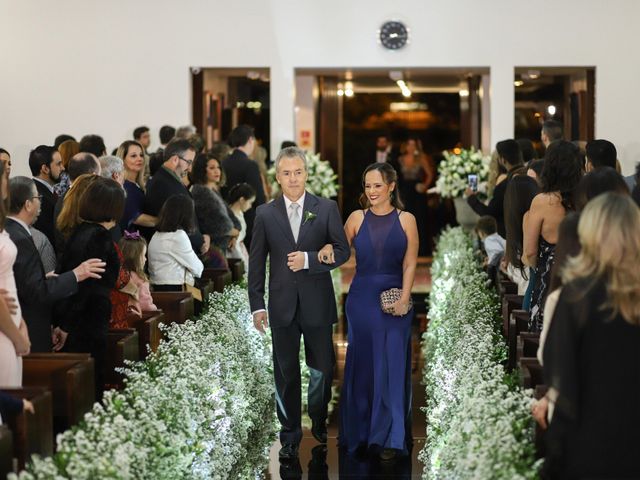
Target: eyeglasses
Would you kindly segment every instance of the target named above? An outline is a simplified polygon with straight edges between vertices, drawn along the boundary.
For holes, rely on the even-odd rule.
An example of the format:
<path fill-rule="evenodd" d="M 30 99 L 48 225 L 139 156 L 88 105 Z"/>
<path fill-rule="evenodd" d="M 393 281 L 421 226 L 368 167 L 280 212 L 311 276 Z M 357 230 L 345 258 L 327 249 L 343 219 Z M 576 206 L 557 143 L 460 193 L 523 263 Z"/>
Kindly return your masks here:
<path fill-rule="evenodd" d="M 178 158 L 186 162 L 188 166 L 191 166 L 194 160 L 190 160 L 180 156 L 178 156 Z"/>

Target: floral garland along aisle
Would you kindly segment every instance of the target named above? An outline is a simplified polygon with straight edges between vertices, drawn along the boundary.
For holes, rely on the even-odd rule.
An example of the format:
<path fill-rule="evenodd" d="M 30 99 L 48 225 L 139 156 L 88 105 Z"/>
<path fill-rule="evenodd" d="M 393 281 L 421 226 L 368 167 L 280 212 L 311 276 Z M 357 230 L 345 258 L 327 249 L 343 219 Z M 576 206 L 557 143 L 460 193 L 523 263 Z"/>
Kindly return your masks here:
<path fill-rule="evenodd" d="M 425 355 L 424 381 L 426 388 L 427 441 L 419 456 L 424 465 L 424 479 L 536 479 L 537 465 L 534 460 L 533 425 L 530 414 L 531 392 L 520 389 L 500 364 L 506 357 L 506 346 L 499 332 L 499 304 L 495 292 L 486 286 L 486 277 L 474 255 L 470 237 L 459 228 L 446 230 L 440 237 L 432 268 L 432 289 L 430 297 L 430 325 L 423 338 L 423 351 Z"/>
<path fill-rule="evenodd" d="M 138 362 L 127 368 L 127 387 L 122 392 L 110 391 L 105 393 L 104 406 L 96 404 L 81 424 L 57 438 L 57 452 L 53 457 L 42 459 L 35 457 L 27 469 L 19 475 L 20 480 L 39 479 L 201 479 L 257 478 L 267 462 L 267 453 L 276 429 L 271 357 L 267 340 L 253 328 L 246 290 L 240 286 L 231 286 L 221 294 L 214 294 L 209 308 L 198 320 L 168 327 L 166 341 L 144 362 Z"/>

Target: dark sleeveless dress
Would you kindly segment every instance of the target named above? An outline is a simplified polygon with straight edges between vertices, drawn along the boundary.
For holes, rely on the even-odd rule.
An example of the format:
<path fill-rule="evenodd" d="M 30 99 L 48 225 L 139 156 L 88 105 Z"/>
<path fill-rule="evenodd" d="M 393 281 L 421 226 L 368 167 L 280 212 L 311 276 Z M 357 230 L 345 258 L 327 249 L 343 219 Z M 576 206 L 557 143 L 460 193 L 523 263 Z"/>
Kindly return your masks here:
<path fill-rule="evenodd" d="M 385 314 L 380 307 L 380 293 L 388 289 L 402 287 L 403 262 L 407 246 L 407 238 L 402 228 L 397 210 L 379 217 L 367 210 L 363 222 L 353 241 L 357 261 L 356 273 L 350 288 L 346 305 L 346 312 L 348 323 L 348 344 L 340 408 L 341 418 L 339 444 L 351 453 L 360 447 L 394 448 L 408 454 L 408 444 L 411 440 L 411 349 L 410 342 L 412 311 L 401 317 Z"/>
<path fill-rule="evenodd" d="M 534 332 L 541 332 L 543 323 L 543 318 L 544 308 L 549 286 L 551 281 L 551 272 L 555 256 L 555 249 L 556 245 L 548 242 L 541 236 L 539 238 L 537 263 L 535 269 L 535 285 L 531 295 L 531 301 L 529 331 Z"/>

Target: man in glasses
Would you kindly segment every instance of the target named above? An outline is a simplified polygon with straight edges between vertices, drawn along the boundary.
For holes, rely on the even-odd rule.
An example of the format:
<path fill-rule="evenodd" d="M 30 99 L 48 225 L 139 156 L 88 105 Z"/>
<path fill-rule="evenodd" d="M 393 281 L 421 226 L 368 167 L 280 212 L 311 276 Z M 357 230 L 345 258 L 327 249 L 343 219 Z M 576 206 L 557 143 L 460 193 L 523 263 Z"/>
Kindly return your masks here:
<path fill-rule="evenodd" d="M 172 195 L 190 195 L 189 191 L 183 182 L 188 173 L 195 158 L 196 153 L 192 145 L 186 139 L 175 139 L 168 144 L 164 152 L 164 162 L 157 172 L 152 176 L 147 184 L 147 189 L 143 206 L 143 213 L 157 217 L 165 201 Z M 210 240 L 209 235 L 203 235 L 197 230 L 189 235 L 192 247 L 195 253 L 204 253 L 209 250 Z M 145 228 L 143 233 L 149 241 L 153 233 L 153 229 Z"/>

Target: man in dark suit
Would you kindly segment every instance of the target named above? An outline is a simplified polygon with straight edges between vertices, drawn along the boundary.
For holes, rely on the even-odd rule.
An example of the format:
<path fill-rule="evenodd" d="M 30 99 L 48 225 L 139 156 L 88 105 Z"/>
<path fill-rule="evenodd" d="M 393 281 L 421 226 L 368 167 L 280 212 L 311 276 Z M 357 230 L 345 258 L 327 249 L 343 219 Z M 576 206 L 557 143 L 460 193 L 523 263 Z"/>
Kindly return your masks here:
<path fill-rule="evenodd" d="M 84 262 L 72 271 L 66 272 L 59 275 L 46 275 L 42 263 L 41 258 L 31 236 L 29 226 L 33 224 L 40 211 L 40 198 L 34 181 L 26 177 L 18 176 L 10 180 L 10 214 L 6 221 L 5 227 L 17 249 L 17 255 L 13 268 L 19 301 L 22 308 L 22 314 L 28 328 L 32 352 L 50 352 L 52 348 L 52 305 L 56 301 L 78 292 L 78 283 L 88 278 L 99 278 L 99 274 L 103 272 L 105 263 L 98 259 L 91 259 Z"/>
<path fill-rule="evenodd" d="M 29 166 L 36 184 L 36 187 L 41 198 L 41 210 L 38 218 L 33 226 L 44 233 L 52 244 L 55 245 L 54 226 L 54 209 L 57 198 L 53 191 L 53 187 L 59 180 L 61 172 L 64 170 L 60 153 L 53 147 L 44 145 L 40 145 L 31 151 L 29 158 Z"/>
<path fill-rule="evenodd" d="M 251 185 L 256 192 L 256 197 L 251 209 L 245 212 L 244 216 L 247 226 L 245 241 L 246 246 L 250 248 L 253 226 L 257 207 L 265 203 L 265 195 L 259 169 L 258 164 L 249 158 L 255 148 L 256 142 L 253 128 L 247 125 L 240 125 L 233 130 L 229 136 L 228 143 L 235 150 L 228 156 L 222 160 L 222 165 L 226 178 L 226 191 L 238 184 L 243 183 L 247 183 Z"/>
<path fill-rule="evenodd" d="M 196 153 L 193 147 L 187 140 L 177 139 L 170 142 L 164 152 L 164 162 L 157 172 L 152 176 L 147 184 L 147 189 L 143 206 L 143 213 L 157 217 L 167 198 L 173 195 L 180 195 L 191 196 L 189 191 L 182 180 L 188 173 L 195 158 Z M 188 234 L 193 249 L 196 254 L 207 252 L 210 245 L 210 236 L 201 234 L 198 227 L 195 232 Z M 144 229 L 145 236 L 152 237 L 154 229 Z"/>
<path fill-rule="evenodd" d="M 320 443 L 326 443 L 327 437 L 326 429 L 327 407 L 331 397 L 332 376 L 335 360 L 332 337 L 332 324 L 337 322 L 337 312 L 330 270 L 339 266 L 349 258 L 350 252 L 337 205 L 334 201 L 315 196 L 305 191 L 307 173 L 305 152 L 296 147 L 288 147 L 281 151 L 275 163 L 278 181 L 284 194 L 273 202 L 260 206 L 257 211 L 250 254 L 249 277 L 249 297 L 255 328 L 262 332 L 271 324 L 278 418 L 281 424 L 280 439 L 282 446 L 279 456 L 282 460 L 292 461 L 298 458 L 298 447 L 302 437 L 301 422 L 301 381 L 299 367 L 300 335 L 304 336 L 306 360 L 311 372 L 309 391 L 309 415 L 313 421 L 312 434 Z M 327 244 L 332 244 L 336 261 L 330 265 L 319 261 L 318 252 Z M 270 257 L 268 318 L 264 302 L 266 261 Z"/>

